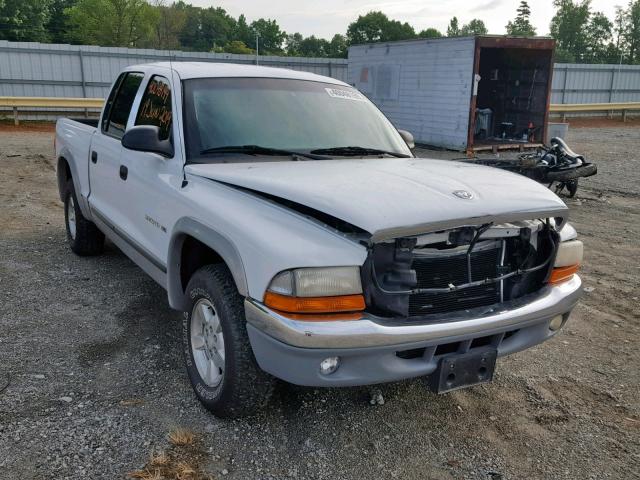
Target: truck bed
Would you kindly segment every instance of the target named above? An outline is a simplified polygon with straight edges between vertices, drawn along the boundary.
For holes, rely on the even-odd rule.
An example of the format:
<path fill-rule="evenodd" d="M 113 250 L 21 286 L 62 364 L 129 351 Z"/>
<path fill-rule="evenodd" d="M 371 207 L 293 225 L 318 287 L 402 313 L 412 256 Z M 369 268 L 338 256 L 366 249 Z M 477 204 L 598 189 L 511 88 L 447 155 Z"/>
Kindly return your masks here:
<path fill-rule="evenodd" d="M 78 117 L 74 118 L 69 118 L 67 119 L 76 122 L 95 128 L 97 128 L 99 123 L 99 119 L 97 118 L 85 118 Z"/>
<path fill-rule="evenodd" d="M 90 192 L 89 179 L 89 153 L 93 136 L 97 129 L 98 120 L 82 118 L 75 119 L 67 118 L 59 118 L 56 124 L 56 143 L 64 147 L 58 153 L 59 156 L 65 158 L 68 164 L 72 165 L 74 182 L 76 192 L 79 196 L 78 200 L 86 215 L 89 215 L 88 208 L 83 208 Z"/>

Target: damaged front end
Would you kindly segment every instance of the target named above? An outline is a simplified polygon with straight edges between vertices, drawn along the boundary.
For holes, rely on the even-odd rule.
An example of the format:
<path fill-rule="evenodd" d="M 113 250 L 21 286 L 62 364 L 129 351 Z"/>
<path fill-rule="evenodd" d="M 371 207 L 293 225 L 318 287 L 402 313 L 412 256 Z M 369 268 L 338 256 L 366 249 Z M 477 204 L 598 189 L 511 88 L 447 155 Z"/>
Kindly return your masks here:
<path fill-rule="evenodd" d="M 543 287 L 551 274 L 560 239 L 553 219 L 541 220 L 528 220 L 496 225 L 490 223 L 453 228 L 420 235 L 400 237 L 370 245 L 367 259 L 362 268 L 362 283 L 369 312 L 382 317 L 396 317 L 413 319 L 497 305 L 537 291 Z"/>

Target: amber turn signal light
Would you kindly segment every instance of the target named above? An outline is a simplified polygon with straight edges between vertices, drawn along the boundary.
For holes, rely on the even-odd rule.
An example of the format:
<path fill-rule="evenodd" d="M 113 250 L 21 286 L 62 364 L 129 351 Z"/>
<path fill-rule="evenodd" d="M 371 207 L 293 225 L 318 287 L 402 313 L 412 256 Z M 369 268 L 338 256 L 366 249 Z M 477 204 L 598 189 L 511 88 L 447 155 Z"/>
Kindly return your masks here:
<path fill-rule="evenodd" d="M 295 297 L 282 295 L 267 291 L 264 298 L 265 305 L 269 307 L 283 312 L 294 313 L 328 313 L 361 311 L 365 309 L 365 303 L 363 295 L 352 295 L 321 297 Z"/>
<path fill-rule="evenodd" d="M 553 268 L 548 283 L 553 284 L 557 284 L 571 279 L 578 270 L 580 265 L 578 263 L 573 265 Z"/>

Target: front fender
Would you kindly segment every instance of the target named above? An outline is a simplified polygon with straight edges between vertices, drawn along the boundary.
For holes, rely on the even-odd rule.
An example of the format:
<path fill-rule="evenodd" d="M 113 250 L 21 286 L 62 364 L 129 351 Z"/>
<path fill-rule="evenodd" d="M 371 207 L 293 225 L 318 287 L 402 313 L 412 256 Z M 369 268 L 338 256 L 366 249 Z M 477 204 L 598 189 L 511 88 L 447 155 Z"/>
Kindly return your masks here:
<path fill-rule="evenodd" d="M 180 273 L 181 269 L 181 254 L 184 241 L 188 237 L 192 237 L 206 245 L 220 255 L 230 270 L 240 294 L 246 297 L 248 293 L 247 279 L 243 263 L 240 254 L 233 244 L 227 237 L 208 226 L 192 218 L 186 217 L 176 221 L 169 246 L 167 269 L 167 289 L 170 306 L 175 309 L 184 311 L 188 310 L 188 299 L 183 291 Z"/>

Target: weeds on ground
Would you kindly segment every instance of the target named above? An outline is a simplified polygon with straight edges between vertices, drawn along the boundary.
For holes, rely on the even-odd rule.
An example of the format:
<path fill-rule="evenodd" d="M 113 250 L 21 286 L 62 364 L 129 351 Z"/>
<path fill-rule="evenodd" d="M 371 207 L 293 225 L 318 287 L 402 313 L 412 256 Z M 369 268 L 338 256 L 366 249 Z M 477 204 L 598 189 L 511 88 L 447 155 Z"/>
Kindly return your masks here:
<path fill-rule="evenodd" d="M 171 445 L 166 451 L 152 452 L 147 463 L 142 469 L 133 471 L 128 473 L 129 478 L 140 480 L 213 480 L 213 476 L 202 471 L 201 465 L 205 456 L 196 441 L 195 433 L 185 429 L 176 429 L 167 434 Z"/>
<path fill-rule="evenodd" d="M 189 430 L 178 428 L 169 433 L 168 437 L 172 444 L 179 446 L 193 445 L 195 438 L 194 433 Z"/>

